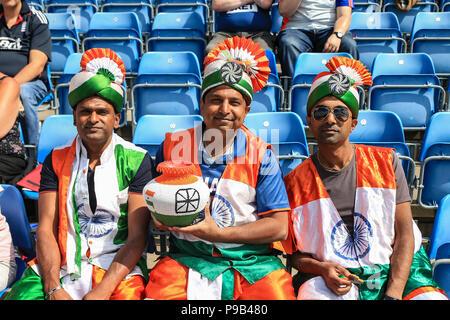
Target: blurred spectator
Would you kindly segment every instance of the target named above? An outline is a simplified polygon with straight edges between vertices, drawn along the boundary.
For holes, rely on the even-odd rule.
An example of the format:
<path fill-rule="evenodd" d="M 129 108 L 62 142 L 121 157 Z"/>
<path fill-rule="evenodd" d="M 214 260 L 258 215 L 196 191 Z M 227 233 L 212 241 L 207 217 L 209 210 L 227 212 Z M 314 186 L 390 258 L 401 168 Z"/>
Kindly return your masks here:
<path fill-rule="evenodd" d="M 23 144 L 20 139 L 19 120 L 23 115 L 23 107 L 20 102 L 19 95 L 20 88 L 17 82 L 12 78 L 0 73 L 0 162 L 0 183 L 12 184 L 13 185 L 32 169 L 35 160 L 26 160 L 25 149 Z"/>
<path fill-rule="evenodd" d="M 1 4 L 0 9 L 0 72 L 15 78 L 20 85 L 20 95 L 25 111 L 25 117 L 22 123 L 25 144 L 38 145 L 39 129 L 39 122 L 37 105 L 45 96 L 48 90 L 47 63 L 51 58 L 51 37 L 48 24 L 48 21 L 43 13 L 33 8 L 28 6 L 25 0 L 0 0 Z"/>
<path fill-rule="evenodd" d="M 302 52 L 347 52 L 351 54 L 353 58 L 359 59 L 359 55 L 356 43 L 347 31 L 350 25 L 353 4 L 352 0 L 321 1 L 317 0 L 291 0 L 287 1 L 280 0 L 279 5 L 280 14 L 284 17 L 282 27 L 277 39 L 278 45 L 278 50 L 283 76 L 288 76 L 292 77 L 294 70 L 296 59 Z"/>
<path fill-rule="evenodd" d="M 16 271 L 17 267 L 15 261 L 14 249 L 8 223 L 7 222 L 5 217 L 1 213 L 1 207 L 0 209 L 0 291 L 1 291 L 10 286 L 16 277 Z M 0 193 L 4 190 L 0 185 Z"/>
<path fill-rule="evenodd" d="M 205 49 L 208 54 L 217 44 L 228 38 L 236 36 L 250 38 L 256 43 L 259 43 L 262 48 L 267 49 L 274 50 L 274 38 L 270 32 L 271 25 L 270 10 L 273 0 L 212 0 L 212 8 L 217 13 L 216 18 L 216 31 Z"/>

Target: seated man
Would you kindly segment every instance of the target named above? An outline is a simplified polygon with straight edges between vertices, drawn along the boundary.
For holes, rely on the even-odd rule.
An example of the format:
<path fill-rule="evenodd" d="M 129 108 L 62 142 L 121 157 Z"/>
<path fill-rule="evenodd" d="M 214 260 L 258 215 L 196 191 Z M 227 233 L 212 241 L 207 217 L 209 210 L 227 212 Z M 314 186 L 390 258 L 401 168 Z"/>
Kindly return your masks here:
<path fill-rule="evenodd" d="M 354 145 L 349 142 L 349 136 L 357 124 L 359 97 L 356 85 L 371 85 L 371 76 L 360 62 L 349 58 L 333 57 L 327 65 L 331 72 L 321 72 L 313 82 L 307 102 L 307 122 L 318 144 L 318 151 L 286 176 L 285 181 L 291 207 L 291 220 L 296 253 L 292 257 L 292 265 L 299 270 L 299 279 L 301 283 L 297 299 L 387 300 L 432 299 L 447 299 L 432 278 L 430 262 L 421 244 L 422 240 L 421 233 L 413 221 L 410 205 L 410 197 L 403 169 L 394 149 L 362 145 Z"/>
<path fill-rule="evenodd" d="M 277 39 L 278 43 L 279 57 L 283 76 L 293 77 L 296 60 L 299 55 L 304 52 L 347 52 L 351 54 L 353 58 L 359 59 L 359 55 L 356 43 L 347 31 L 350 26 L 353 3 L 353 1 L 343 0 L 330 1 L 308 0 L 280 0 L 279 5 L 280 14 L 284 17 L 282 27 Z"/>
<path fill-rule="evenodd" d="M 1 0 L 0 13 L 0 36 L 2 40 L 0 43 L 0 72 L 12 77 L 20 84 L 20 95 L 25 111 L 22 123 L 23 135 L 25 143 L 37 146 L 39 138 L 39 128 L 38 105 L 41 100 L 45 97 L 48 91 L 47 65 L 48 62 L 51 58 L 51 51 L 52 47 L 50 31 L 47 19 L 43 13 L 31 7 L 29 7 L 25 0 Z"/>
<path fill-rule="evenodd" d="M 146 151 L 124 140 L 113 132 L 118 126 L 124 101 L 124 94 L 120 85 L 125 78 L 125 68 L 121 59 L 111 49 L 91 49 L 84 53 L 80 63 L 82 70 L 72 78 L 69 88 L 69 101 L 73 109 L 74 123 L 79 134 L 69 145 L 55 148 L 45 160 L 41 175 L 41 185 L 39 197 L 39 224 L 37 232 L 36 263 L 27 268 L 22 279 L 13 286 L 6 299 L 49 299 L 53 300 L 72 299 L 142 299 L 148 273 L 143 253 L 146 244 L 149 215 L 142 193 L 143 188 L 153 177 L 154 170 L 151 158 Z"/>
<path fill-rule="evenodd" d="M 186 227 L 166 227 L 154 219 L 158 228 L 171 231 L 171 252 L 157 263 L 150 273 L 145 296 L 150 299 L 224 299 L 295 299 L 291 277 L 278 257 L 274 253 L 270 243 L 284 239 L 288 235 L 287 213 L 289 208 L 280 168 L 275 155 L 265 143 L 254 135 L 243 125 L 254 92 L 263 87 L 270 71 L 267 65 L 268 60 L 261 48 L 248 39 L 235 37 L 226 40 L 210 52 L 205 60 L 205 72 L 202 89 L 201 112 L 204 120 L 203 124 L 188 130 L 167 135 L 157 155 L 157 163 L 166 160 L 182 160 L 195 164 L 198 175 L 203 177 L 211 192 L 212 202 L 206 206 L 203 221 Z M 242 54 L 241 48 L 253 48 L 238 58 L 234 54 Z"/>
<path fill-rule="evenodd" d="M 270 9 L 274 0 L 212 0 L 212 7 L 215 12 L 215 17 L 216 29 L 211 39 L 206 47 L 206 52 L 210 52 L 217 44 L 228 38 L 235 36 L 244 37 L 252 39 L 255 43 L 259 43 L 262 48 L 274 51 L 274 37 L 270 34 L 271 23 Z"/>

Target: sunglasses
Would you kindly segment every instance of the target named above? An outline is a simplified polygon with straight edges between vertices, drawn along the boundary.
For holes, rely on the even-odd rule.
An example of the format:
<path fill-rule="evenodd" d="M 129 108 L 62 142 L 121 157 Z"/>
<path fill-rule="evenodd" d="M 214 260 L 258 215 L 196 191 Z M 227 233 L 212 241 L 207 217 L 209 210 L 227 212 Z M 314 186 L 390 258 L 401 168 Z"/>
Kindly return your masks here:
<path fill-rule="evenodd" d="M 347 107 L 341 106 L 335 107 L 332 111 L 329 107 L 322 105 L 320 105 L 316 107 L 312 113 L 312 117 L 317 121 L 322 121 L 327 118 L 330 112 L 331 112 L 335 115 L 334 116 L 338 121 L 343 122 L 347 121 L 350 116 L 350 113 Z"/>

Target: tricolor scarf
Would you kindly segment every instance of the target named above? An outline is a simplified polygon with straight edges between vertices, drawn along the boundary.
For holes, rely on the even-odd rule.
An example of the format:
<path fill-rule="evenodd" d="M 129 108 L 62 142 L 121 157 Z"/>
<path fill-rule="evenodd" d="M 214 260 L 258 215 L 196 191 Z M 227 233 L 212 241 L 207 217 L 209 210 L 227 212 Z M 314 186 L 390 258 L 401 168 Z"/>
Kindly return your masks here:
<path fill-rule="evenodd" d="M 357 184 L 354 211 L 354 234 L 350 235 L 326 190 L 314 164 L 310 158 L 305 161 L 285 177 L 285 182 L 291 207 L 291 230 L 296 249 L 304 253 L 309 253 L 316 259 L 320 261 L 330 261 L 340 264 L 364 280 L 364 284 L 359 286 L 359 298 L 364 300 L 381 299 L 384 295 L 389 274 L 391 254 L 395 236 L 394 227 L 396 200 L 396 184 L 395 175 L 392 163 L 392 149 L 360 145 L 356 145 Z M 421 233 L 414 222 L 415 253 L 410 276 L 404 292 L 405 296 L 416 288 L 424 286 L 437 286 L 431 276 L 431 266 L 421 245 Z"/>

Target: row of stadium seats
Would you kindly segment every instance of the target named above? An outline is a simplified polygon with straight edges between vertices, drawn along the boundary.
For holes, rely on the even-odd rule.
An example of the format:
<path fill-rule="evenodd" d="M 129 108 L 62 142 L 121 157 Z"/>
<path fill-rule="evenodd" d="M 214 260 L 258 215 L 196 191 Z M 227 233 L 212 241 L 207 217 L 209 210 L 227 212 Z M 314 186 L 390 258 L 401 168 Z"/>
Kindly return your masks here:
<path fill-rule="evenodd" d="M 383 54 L 376 55 L 372 70 L 373 84 L 367 92 L 361 87 L 361 110 L 377 110 L 392 111 L 398 115 L 405 130 L 424 130 L 433 114 L 448 110 L 448 105 L 445 101 L 445 90 L 435 72 L 431 57 L 424 53 L 411 53 Z M 127 108 L 131 111 L 132 119 L 126 119 L 126 111 L 123 115 L 122 124 L 126 124 L 130 120 L 134 126 L 143 115 L 152 114 L 179 115 L 199 114 L 199 103 L 202 79 L 198 60 L 192 52 L 158 52 L 145 52 L 139 61 L 137 74 L 128 89 Z M 321 72 L 327 70 L 325 64 L 335 53 L 303 53 L 298 57 L 291 86 L 287 93 L 287 105 L 283 104 L 285 91 L 281 85 L 276 66 L 275 56 L 272 51 L 266 50 L 272 72 L 269 76 L 268 83 L 264 89 L 255 94 L 250 113 L 291 111 L 299 115 L 303 123 L 306 124 L 306 112 L 305 107 L 310 87 L 316 75 Z M 70 80 L 80 69 L 81 53 L 73 53 L 68 58 L 63 72 L 59 77 L 54 91 L 56 97 L 54 107 L 59 114 L 70 114 L 72 110 L 68 102 L 68 85 Z M 338 53 L 342 56 L 350 56 L 346 53 Z M 124 90 L 128 84 L 124 81 Z"/>

